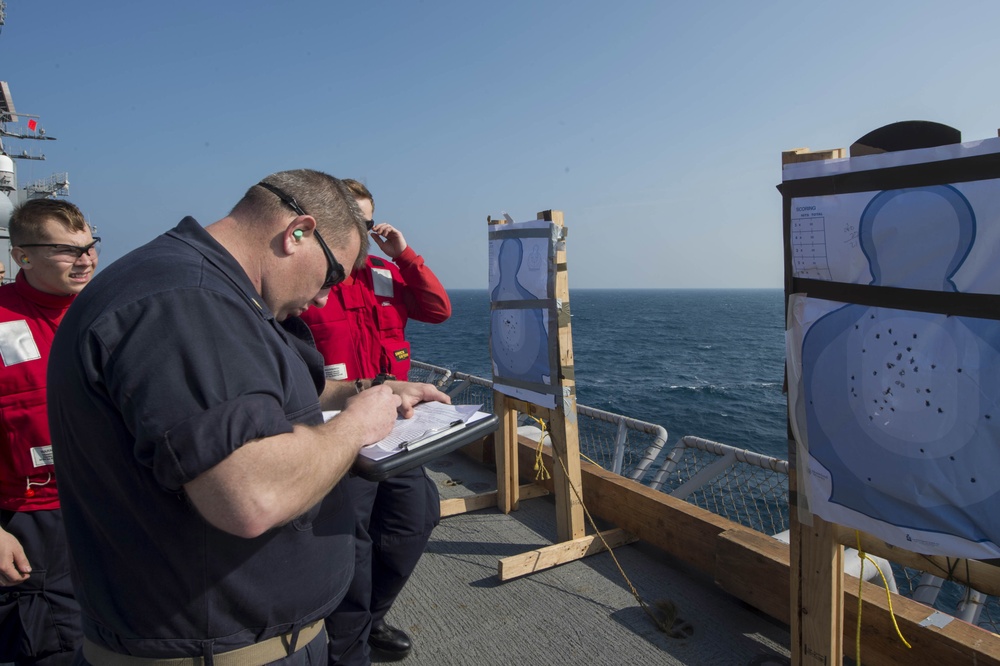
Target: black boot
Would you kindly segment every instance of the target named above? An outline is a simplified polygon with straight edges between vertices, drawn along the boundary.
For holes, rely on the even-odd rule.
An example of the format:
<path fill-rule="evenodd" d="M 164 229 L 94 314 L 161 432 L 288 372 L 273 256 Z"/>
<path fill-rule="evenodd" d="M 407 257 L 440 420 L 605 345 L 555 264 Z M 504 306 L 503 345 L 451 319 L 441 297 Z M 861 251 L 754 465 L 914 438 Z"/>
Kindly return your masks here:
<path fill-rule="evenodd" d="M 411 640 L 405 632 L 382 621 L 377 624 L 373 624 L 368 640 L 369 646 L 385 659 L 397 660 L 405 658 L 411 650 L 412 646 Z"/>

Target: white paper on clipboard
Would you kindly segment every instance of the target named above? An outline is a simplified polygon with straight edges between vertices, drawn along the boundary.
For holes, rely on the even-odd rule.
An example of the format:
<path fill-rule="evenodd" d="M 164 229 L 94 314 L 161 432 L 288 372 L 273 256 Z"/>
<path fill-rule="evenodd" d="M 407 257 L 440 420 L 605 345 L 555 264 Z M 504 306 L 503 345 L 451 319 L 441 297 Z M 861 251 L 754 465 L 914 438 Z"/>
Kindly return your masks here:
<path fill-rule="evenodd" d="M 423 402 L 414 407 L 414 414 L 410 419 L 397 418 L 392 431 L 389 436 L 380 441 L 362 448 L 358 454 L 374 461 L 380 460 L 405 451 L 413 450 L 442 438 L 464 428 L 468 424 L 489 416 L 489 414 L 479 411 L 480 405 L 452 405 L 436 402 Z M 325 411 L 324 420 L 328 421 L 339 413 L 338 411 Z"/>

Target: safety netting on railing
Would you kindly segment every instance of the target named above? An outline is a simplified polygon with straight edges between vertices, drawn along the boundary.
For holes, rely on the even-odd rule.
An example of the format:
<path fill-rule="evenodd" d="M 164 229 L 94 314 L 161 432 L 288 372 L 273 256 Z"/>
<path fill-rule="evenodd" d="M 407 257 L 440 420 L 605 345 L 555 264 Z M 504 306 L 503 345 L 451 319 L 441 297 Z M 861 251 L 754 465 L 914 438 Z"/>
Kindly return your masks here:
<path fill-rule="evenodd" d="M 788 505 L 787 462 L 782 460 L 692 436 L 684 436 L 672 449 L 649 485 L 728 519 L 764 533 L 773 535 L 788 529 Z"/>
<path fill-rule="evenodd" d="M 788 494 L 788 461 L 692 436 L 684 436 L 663 456 L 668 433 L 663 427 L 578 404 L 578 426 L 581 455 L 602 467 L 638 481 L 762 533 L 774 535 L 789 529 Z M 994 633 L 1000 633 L 1000 604 L 997 597 L 984 595 L 964 585 L 948 580 L 946 572 L 924 572 L 891 563 L 899 593 L 918 600 Z M 434 383 L 450 394 L 455 404 L 478 404 L 485 411 L 493 411 L 493 394 L 490 380 L 414 361 L 409 380 Z M 532 421 L 522 414 L 519 424 L 530 437 L 537 437 L 538 431 L 531 432 Z"/>
<path fill-rule="evenodd" d="M 577 405 L 580 452 L 584 458 L 625 477 L 648 484 L 667 438 L 667 432 L 663 427 L 583 405 Z M 454 403 L 482 405 L 482 411 L 493 411 L 492 382 L 487 379 L 415 361 L 410 372 L 410 381 L 422 381 L 436 384 L 451 396 Z M 534 422 L 525 414 L 519 416 L 519 425 L 531 427 Z"/>

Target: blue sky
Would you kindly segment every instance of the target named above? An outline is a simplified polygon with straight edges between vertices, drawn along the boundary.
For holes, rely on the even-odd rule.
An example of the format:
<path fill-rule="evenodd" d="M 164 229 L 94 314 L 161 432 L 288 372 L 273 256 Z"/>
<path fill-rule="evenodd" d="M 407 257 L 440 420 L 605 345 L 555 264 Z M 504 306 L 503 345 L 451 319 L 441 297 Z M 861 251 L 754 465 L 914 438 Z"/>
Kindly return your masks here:
<path fill-rule="evenodd" d="M 511 1 L 506 2 L 276 1 L 73 2 L 7 0 L 7 22 L 0 36 L 0 79 L 9 82 L 17 110 L 39 115 L 42 127 L 59 141 L 19 147 L 44 148 L 47 162 L 18 162 L 21 182 L 68 170 L 71 196 L 103 236 L 105 264 L 161 233 L 190 213 L 205 225 L 223 216 L 251 183 L 276 170 L 307 167 L 365 181 L 376 197 L 376 219 L 397 225 L 449 288 L 487 287 L 486 215 L 531 219 L 542 209 L 562 209 L 569 231 L 570 288 L 781 287 L 780 151 L 805 146 L 815 149 L 845 147 L 868 131 L 897 120 L 920 119 L 952 124 L 968 141 L 996 136 L 999 122 L 1000 3 L 896 1 L 793 2 Z"/>

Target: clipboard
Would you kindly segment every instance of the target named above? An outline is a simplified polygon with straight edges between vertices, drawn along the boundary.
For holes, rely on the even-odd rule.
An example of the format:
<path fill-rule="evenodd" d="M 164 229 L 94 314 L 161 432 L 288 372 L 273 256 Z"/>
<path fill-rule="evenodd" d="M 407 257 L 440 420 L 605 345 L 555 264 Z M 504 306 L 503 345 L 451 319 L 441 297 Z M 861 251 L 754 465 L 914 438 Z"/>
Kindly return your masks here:
<path fill-rule="evenodd" d="M 378 460 L 374 460 L 363 455 L 357 457 L 351 471 L 366 480 L 377 482 L 420 466 L 438 457 L 479 439 L 497 430 L 499 422 L 497 415 L 478 411 L 469 421 L 458 424 L 453 424 L 441 431 L 428 434 L 394 453 Z"/>

